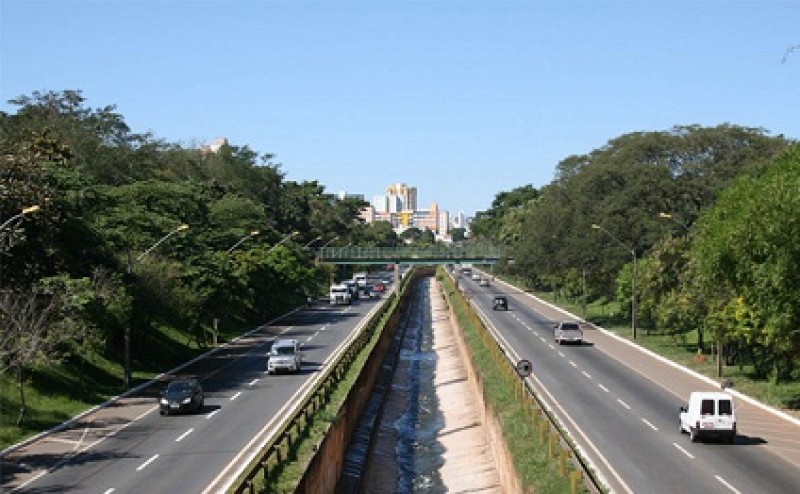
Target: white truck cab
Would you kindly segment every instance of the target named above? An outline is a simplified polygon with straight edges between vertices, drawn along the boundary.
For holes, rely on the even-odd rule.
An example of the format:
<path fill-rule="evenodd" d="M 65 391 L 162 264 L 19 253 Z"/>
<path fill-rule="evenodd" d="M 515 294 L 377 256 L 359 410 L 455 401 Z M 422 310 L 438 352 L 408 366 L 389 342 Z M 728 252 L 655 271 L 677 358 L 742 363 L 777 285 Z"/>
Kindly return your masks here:
<path fill-rule="evenodd" d="M 734 441 L 736 434 L 736 422 L 734 404 L 731 394 L 723 392 L 691 392 L 688 405 L 680 407 L 680 432 L 689 434 L 691 441 L 696 442 L 699 438 L 713 437 L 723 439 L 730 443 Z"/>

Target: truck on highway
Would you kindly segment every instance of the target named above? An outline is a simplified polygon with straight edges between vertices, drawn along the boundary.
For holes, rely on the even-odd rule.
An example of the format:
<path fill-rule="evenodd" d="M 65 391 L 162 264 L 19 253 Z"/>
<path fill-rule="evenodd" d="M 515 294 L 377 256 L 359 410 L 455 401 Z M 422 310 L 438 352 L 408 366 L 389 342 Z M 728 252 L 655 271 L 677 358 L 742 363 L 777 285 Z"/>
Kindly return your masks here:
<path fill-rule="evenodd" d="M 331 305 L 348 305 L 352 303 L 351 291 L 347 285 L 343 284 L 335 284 L 330 287 L 329 297 Z"/>

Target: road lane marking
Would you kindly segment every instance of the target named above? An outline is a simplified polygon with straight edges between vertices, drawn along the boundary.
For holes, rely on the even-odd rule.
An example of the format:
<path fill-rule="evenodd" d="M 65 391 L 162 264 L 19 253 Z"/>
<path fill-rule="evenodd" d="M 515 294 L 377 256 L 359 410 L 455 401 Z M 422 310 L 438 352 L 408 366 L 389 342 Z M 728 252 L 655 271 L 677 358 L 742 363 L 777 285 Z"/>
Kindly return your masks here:
<path fill-rule="evenodd" d="M 253 386 L 257 383 L 258 383 L 260 379 L 257 378 L 253 380 L 247 385 L 249 386 Z"/>
<path fill-rule="evenodd" d="M 137 471 L 140 471 L 147 467 L 148 465 L 154 461 L 161 455 L 157 454 L 153 456 L 145 462 L 138 467 L 137 466 Z"/>
<path fill-rule="evenodd" d="M 549 348 L 555 350 L 555 348 L 553 344 L 549 344 L 549 346 L 548 344 Z"/>
<path fill-rule="evenodd" d="M 658 428 L 647 420 L 643 418 L 641 420 L 652 429 L 655 431 L 658 431 Z"/>
<path fill-rule="evenodd" d="M 240 391 L 231 396 L 229 400 L 232 401 L 239 397 L 242 393 L 241 391 Z"/>
<path fill-rule="evenodd" d="M 592 379 L 592 376 L 587 372 L 586 371 L 582 371 L 582 374 L 589 379 Z"/>
<path fill-rule="evenodd" d="M 621 404 L 624 407 L 629 410 L 632 408 L 626 403 L 620 399 L 617 399 L 617 402 Z"/>
<path fill-rule="evenodd" d="M 115 490 L 115 488 L 110 488 L 103 492 L 105 493 L 102 494 L 110 494 L 114 492 Z"/>
<path fill-rule="evenodd" d="M 561 357 L 565 357 L 565 354 L 563 352 L 559 351 L 558 350 L 558 355 Z"/>
<path fill-rule="evenodd" d="M 733 487 L 733 486 L 718 475 L 715 475 L 715 478 L 726 487 L 736 494 L 740 494 L 740 491 L 739 491 Z"/>
<path fill-rule="evenodd" d="M 191 428 L 185 432 L 177 438 L 176 438 L 175 442 L 179 442 L 181 441 L 190 434 L 194 431 L 194 428 Z"/>
<path fill-rule="evenodd" d="M 577 364 L 573 361 L 569 361 L 570 365 L 575 368 L 577 368 Z"/>
<path fill-rule="evenodd" d="M 694 459 L 695 457 L 679 445 L 677 443 L 673 443 L 674 448 L 675 447 L 689 458 Z"/>
<path fill-rule="evenodd" d="M 609 392 L 609 389 L 604 386 L 605 385 L 599 384 L 598 383 L 598 387 L 607 393 Z"/>
<path fill-rule="evenodd" d="M 542 342 L 546 342 L 545 338 L 544 337 L 540 337 L 540 339 Z"/>
<path fill-rule="evenodd" d="M 221 411 L 221 409 L 217 409 L 215 410 L 206 416 L 206 418 L 207 420 L 211 418 L 215 415 Z"/>

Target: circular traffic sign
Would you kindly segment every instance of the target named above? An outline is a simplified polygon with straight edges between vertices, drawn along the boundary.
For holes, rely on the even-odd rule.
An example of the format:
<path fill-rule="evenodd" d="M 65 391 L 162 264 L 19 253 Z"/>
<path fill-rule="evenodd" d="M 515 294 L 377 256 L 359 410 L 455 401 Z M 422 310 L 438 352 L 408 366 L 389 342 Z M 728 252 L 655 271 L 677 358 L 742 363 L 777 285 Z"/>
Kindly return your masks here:
<path fill-rule="evenodd" d="M 532 365 L 530 361 L 526 359 L 523 359 L 518 362 L 516 366 L 516 370 L 518 374 L 521 378 L 527 378 L 531 373 L 532 369 Z"/>

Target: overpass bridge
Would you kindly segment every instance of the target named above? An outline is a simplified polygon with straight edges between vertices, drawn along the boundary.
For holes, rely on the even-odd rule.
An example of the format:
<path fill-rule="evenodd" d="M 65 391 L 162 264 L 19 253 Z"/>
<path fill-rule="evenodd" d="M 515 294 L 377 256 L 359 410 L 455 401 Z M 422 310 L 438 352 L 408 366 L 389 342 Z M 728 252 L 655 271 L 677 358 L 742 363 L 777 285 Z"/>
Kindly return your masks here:
<path fill-rule="evenodd" d="M 357 246 L 341 247 L 326 247 L 318 249 L 316 253 L 316 260 L 320 263 L 365 265 L 370 264 L 404 264 L 421 265 L 466 263 L 492 265 L 503 259 L 508 260 L 504 249 L 493 246 L 446 246 L 435 245 L 427 247 L 412 246 L 390 247 L 361 247 Z"/>

